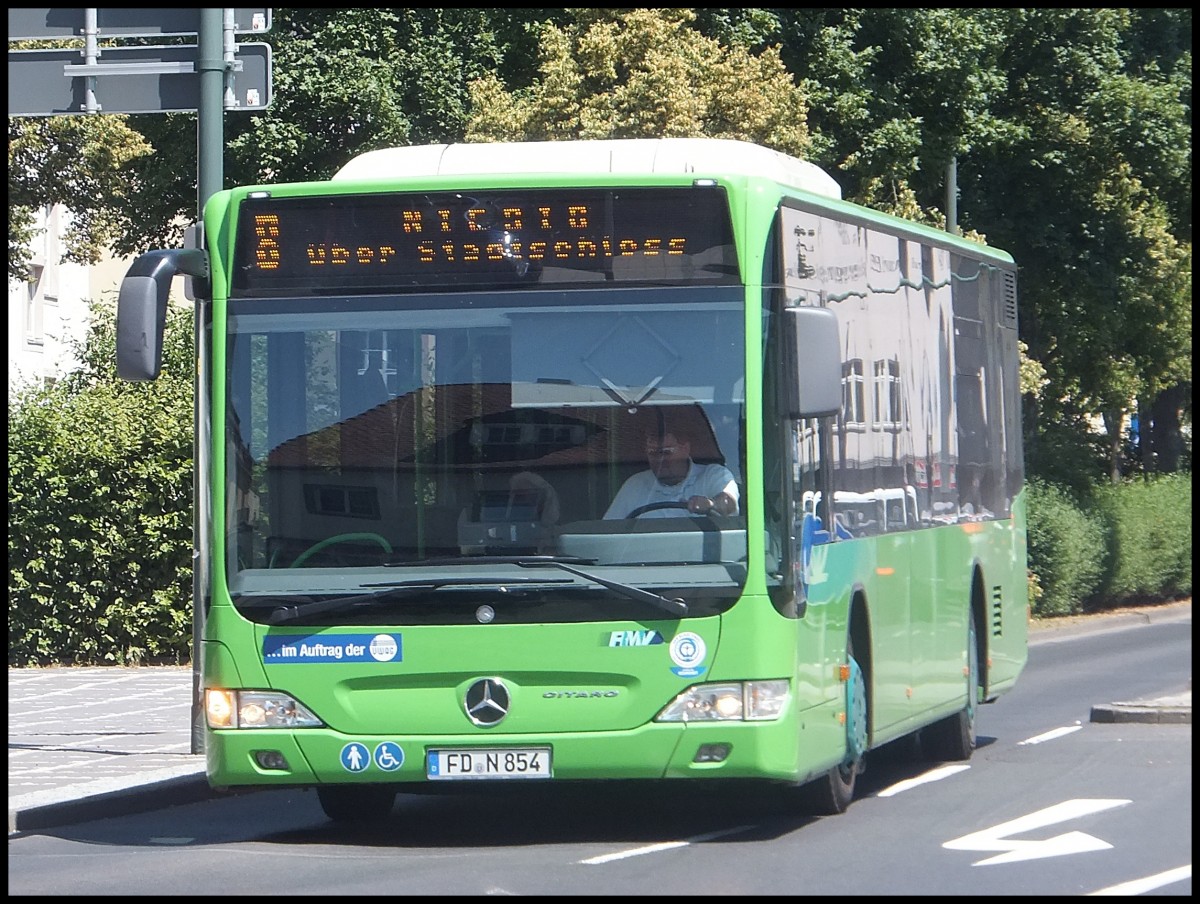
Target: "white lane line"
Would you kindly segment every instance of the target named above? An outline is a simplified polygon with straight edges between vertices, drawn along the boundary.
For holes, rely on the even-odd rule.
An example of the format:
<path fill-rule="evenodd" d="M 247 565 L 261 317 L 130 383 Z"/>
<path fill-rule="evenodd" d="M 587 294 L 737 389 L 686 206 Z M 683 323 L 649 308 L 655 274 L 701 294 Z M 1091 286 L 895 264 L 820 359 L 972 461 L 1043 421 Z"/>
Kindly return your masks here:
<path fill-rule="evenodd" d="M 623 859 L 689 846 L 690 844 L 702 842 L 752 829 L 754 826 L 746 825 L 696 836 L 682 841 L 666 842 L 649 845 L 621 852 L 599 856 L 579 861 L 579 863 L 589 865 L 597 865 Z"/>
<path fill-rule="evenodd" d="M 937 768 L 916 777 L 902 781 L 876 793 L 875 797 L 890 797 L 926 783 L 941 780 L 971 767 L 965 764 L 957 765 L 948 765 Z"/>
<path fill-rule="evenodd" d="M 1111 886 L 1089 893 L 1088 896 L 1121 896 L 1141 894 L 1191 877 L 1192 871 L 1191 864 L 1161 873 L 1156 875 Z"/>
<path fill-rule="evenodd" d="M 1061 737 L 1082 729 L 1082 724 L 1078 722 L 1072 726 L 1058 728 L 1019 742 L 1016 746 L 1030 745 L 1034 745 Z"/>

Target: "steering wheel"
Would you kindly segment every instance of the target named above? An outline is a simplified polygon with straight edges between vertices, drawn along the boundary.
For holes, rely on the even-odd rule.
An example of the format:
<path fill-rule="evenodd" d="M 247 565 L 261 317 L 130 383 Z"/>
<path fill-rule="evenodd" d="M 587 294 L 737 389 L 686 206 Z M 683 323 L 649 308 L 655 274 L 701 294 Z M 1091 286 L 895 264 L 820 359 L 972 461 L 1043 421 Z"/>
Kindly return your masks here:
<path fill-rule="evenodd" d="M 688 510 L 688 503 L 684 501 L 669 501 L 665 502 L 656 502 L 640 506 L 631 511 L 626 517 L 628 519 L 635 519 L 641 515 L 651 511 L 669 509 L 679 509 Z"/>
<path fill-rule="evenodd" d="M 289 567 L 298 567 L 314 554 L 332 545 L 340 543 L 365 540 L 374 542 L 381 546 L 389 555 L 393 550 L 389 542 L 379 534 L 371 532 L 357 532 L 337 535 L 330 537 L 316 543 L 303 552 L 291 563 Z"/>

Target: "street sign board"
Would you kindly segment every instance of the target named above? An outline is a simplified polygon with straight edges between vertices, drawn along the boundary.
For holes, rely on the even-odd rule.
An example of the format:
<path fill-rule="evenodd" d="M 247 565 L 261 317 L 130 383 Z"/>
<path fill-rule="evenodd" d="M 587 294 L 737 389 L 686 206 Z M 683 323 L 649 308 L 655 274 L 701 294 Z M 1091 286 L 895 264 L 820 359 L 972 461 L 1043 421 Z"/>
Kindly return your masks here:
<path fill-rule="evenodd" d="M 199 34 L 200 8 L 96 8 L 98 38 L 154 37 Z M 62 8 L 9 8 L 8 13 L 8 41 L 82 37 L 85 25 L 85 10 Z M 234 8 L 234 33 L 264 33 L 271 29 L 271 8 L 245 9 Z"/>
<path fill-rule="evenodd" d="M 96 74 L 95 95 L 102 113 L 194 112 L 200 108 L 200 77 L 194 66 L 199 54 L 197 45 L 104 48 L 96 61 L 105 68 Z M 64 68 L 83 65 L 82 50 L 78 48 L 17 51 L 9 50 L 8 116 L 46 116 L 85 113 L 86 74 Z M 225 111 L 266 109 L 271 99 L 271 46 L 256 42 L 236 45 L 235 70 L 232 74 L 234 105 Z M 174 72 L 137 71 L 154 68 L 174 68 Z M 124 64 L 127 71 L 113 71 Z"/>

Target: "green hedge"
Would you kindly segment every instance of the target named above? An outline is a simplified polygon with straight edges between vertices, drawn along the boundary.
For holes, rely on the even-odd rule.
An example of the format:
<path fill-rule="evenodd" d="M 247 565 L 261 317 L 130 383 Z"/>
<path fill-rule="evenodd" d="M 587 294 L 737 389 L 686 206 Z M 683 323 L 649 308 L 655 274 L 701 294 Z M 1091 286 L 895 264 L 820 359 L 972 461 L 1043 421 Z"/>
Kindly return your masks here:
<path fill-rule="evenodd" d="M 55 385 L 14 393 L 9 403 L 9 665 L 179 663 L 189 660 L 191 635 L 192 463 L 191 310 L 172 315 L 163 377 L 151 383 L 124 383 L 111 374 L 113 321 L 110 310 L 97 308 L 83 371 Z"/>
<path fill-rule="evenodd" d="M 1151 603 L 1184 597 L 1191 594 L 1191 473 L 1130 478 L 1118 484 L 1096 484 L 1081 500 L 1060 487 L 1032 479 L 1028 486 L 1030 604 L 1034 615 L 1049 616 L 1083 613 L 1138 603 Z"/>
<path fill-rule="evenodd" d="M 1027 486 L 1029 569 L 1040 593 L 1030 601 L 1035 615 L 1064 615 L 1081 611 L 1081 601 L 1096 590 L 1102 578 L 1105 549 L 1104 527 L 1100 521 L 1084 512 L 1063 488 L 1032 479 Z"/>
<path fill-rule="evenodd" d="M 1190 474 L 1171 474 L 1148 480 L 1138 479 L 1099 488 L 1095 497 L 1096 509 L 1109 525 L 1105 574 L 1101 584 L 1086 602 L 1087 608 L 1101 608 L 1145 600 L 1150 602 L 1191 593 L 1192 553 L 1192 502 Z"/>

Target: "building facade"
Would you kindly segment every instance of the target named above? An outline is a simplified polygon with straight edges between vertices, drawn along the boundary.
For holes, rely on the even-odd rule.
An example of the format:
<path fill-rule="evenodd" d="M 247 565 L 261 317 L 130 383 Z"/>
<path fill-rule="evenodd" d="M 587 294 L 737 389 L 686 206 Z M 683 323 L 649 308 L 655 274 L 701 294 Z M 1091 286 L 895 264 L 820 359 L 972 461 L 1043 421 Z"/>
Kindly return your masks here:
<path fill-rule="evenodd" d="M 90 316 L 90 299 L 115 305 L 119 284 L 132 259 L 110 258 L 91 266 L 62 261 L 66 234 L 72 215 L 62 204 L 41 209 L 38 215 L 38 229 L 32 243 L 29 280 L 9 280 L 9 393 L 23 386 L 45 385 L 59 379 L 81 365 L 73 349 L 85 337 Z"/>

